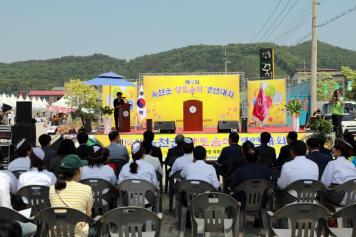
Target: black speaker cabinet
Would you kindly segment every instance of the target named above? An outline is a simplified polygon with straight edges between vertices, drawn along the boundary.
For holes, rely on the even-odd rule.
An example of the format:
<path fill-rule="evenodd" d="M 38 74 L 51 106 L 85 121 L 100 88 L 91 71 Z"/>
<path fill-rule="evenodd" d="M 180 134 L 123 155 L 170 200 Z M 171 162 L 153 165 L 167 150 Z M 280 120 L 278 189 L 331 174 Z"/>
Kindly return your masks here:
<path fill-rule="evenodd" d="M 173 121 L 156 121 L 158 122 L 154 122 L 154 128 L 155 132 L 162 133 L 175 133 L 176 129 L 175 122 Z"/>
<path fill-rule="evenodd" d="M 25 138 L 29 141 L 32 146 L 35 146 L 36 144 L 36 126 L 34 123 L 31 123 L 27 124 L 17 124 L 13 126 L 13 144 L 15 144 L 15 145 L 24 138 Z"/>
<path fill-rule="evenodd" d="M 16 106 L 16 124 L 28 124 L 32 123 L 32 102 L 30 101 L 17 101 Z"/>
<path fill-rule="evenodd" d="M 237 121 L 227 121 L 219 120 L 218 123 L 218 128 L 217 126 L 218 133 L 223 133 L 238 132 L 239 130 L 239 122 Z"/>
<path fill-rule="evenodd" d="M 243 133 L 247 133 L 248 131 L 247 132 L 248 126 L 248 122 L 247 118 L 242 118 L 241 126 L 241 130 Z"/>

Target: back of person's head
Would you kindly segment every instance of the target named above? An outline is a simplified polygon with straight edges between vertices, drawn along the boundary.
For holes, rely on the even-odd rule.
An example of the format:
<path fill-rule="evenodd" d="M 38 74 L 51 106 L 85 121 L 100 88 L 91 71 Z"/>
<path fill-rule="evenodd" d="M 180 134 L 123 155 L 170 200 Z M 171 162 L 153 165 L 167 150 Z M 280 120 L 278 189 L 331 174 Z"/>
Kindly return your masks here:
<path fill-rule="evenodd" d="M 207 154 L 206 149 L 202 146 L 196 146 L 193 150 L 193 154 L 194 160 L 205 160 Z"/>
<path fill-rule="evenodd" d="M 343 135 L 343 139 L 347 142 L 351 144 L 355 143 L 354 142 L 354 137 L 352 133 L 351 133 L 347 130 L 346 129 Z"/>
<path fill-rule="evenodd" d="M 136 174 L 138 169 L 138 165 L 137 165 L 136 161 L 142 159 L 142 158 L 144 155 L 145 151 L 143 146 L 140 142 L 136 141 L 138 142 L 133 143 L 131 148 L 131 152 L 133 161 L 130 165 L 130 172 L 134 174 Z"/>
<path fill-rule="evenodd" d="M 66 188 L 66 181 L 70 181 L 74 180 L 75 176 L 80 178 L 81 173 L 80 168 L 88 164 L 89 163 L 85 160 L 81 160 L 78 155 L 72 154 L 68 154 L 70 155 L 67 155 L 61 160 L 59 170 L 60 174 L 55 185 L 55 190 L 61 190 Z"/>
<path fill-rule="evenodd" d="M 306 145 L 303 141 L 297 140 L 295 141 L 290 145 L 290 149 L 291 153 L 292 153 L 296 156 L 305 156 L 306 154 L 307 149 Z"/>
<path fill-rule="evenodd" d="M 24 157 L 28 156 L 30 151 L 31 151 L 32 148 L 30 143 L 29 143 L 27 139 L 22 139 L 16 146 L 16 153 L 17 157 Z"/>
<path fill-rule="evenodd" d="M 86 144 L 88 141 L 89 137 L 87 133 L 83 132 L 79 132 L 77 135 L 77 139 L 80 145 L 81 144 Z"/>
<path fill-rule="evenodd" d="M 185 137 L 183 141 L 183 149 L 185 154 L 189 154 L 192 153 L 192 152 L 194 148 L 194 144 L 192 139 L 193 138 Z"/>
<path fill-rule="evenodd" d="M 253 147 L 251 147 L 243 151 L 245 159 L 247 160 L 247 162 L 251 163 L 255 163 L 258 159 L 258 154 L 255 148 Z"/>
<path fill-rule="evenodd" d="M 312 136 L 317 139 L 319 144 L 319 147 L 324 147 L 324 146 L 326 142 L 326 136 L 324 134 L 320 133 L 319 134 Z"/>
<path fill-rule="evenodd" d="M 269 143 L 271 138 L 271 134 L 267 132 L 262 132 L 260 135 L 261 143 L 263 144 L 267 144 Z"/>
<path fill-rule="evenodd" d="M 59 156 L 63 156 L 71 154 L 77 154 L 77 151 L 74 142 L 70 139 L 64 139 L 60 144 L 58 147 L 57 152 L 57 153 Z"/>
<path fill-rule="evenodd" d="M 21 237 L 22 235 L 22 229 L 20 224 L 16 221 L 12 220 L 7 220 L 5 219 L 1 221 L 0 230 L 0 237 Z"/>
<path fill-rule="evenodd" d="M 311 150 L 318 149 L 320 146 L 318 139 L 314 137 L 312 137 L 308 139 L 306 143 L 309 150 Z"/>
<path fill-rule="evenodd" d="M 154 138 L 154 133 L 152 131 L 148 130 L 144 132 L 143 135 L 144 141 L 151 142 L 153 142 Z"/>
<path fill-rule="evenodd" d="M 38 139 L 39 142 L 42 147 L 46 147 L 50 145 L 51 140 L 51 136 L 47 134 L 42 134 Z"/>
<path fill-rule="evenodd" d="M 110 142 L 116 141 L 117 140 L 119 136 L 119 132 L 115 130 L 113 131 L 111 131 L 108 135 Z"/>
<path fill-rule="evenodd" d="M 243 152 L 244 151 L 246 151 L 250 149 L 250 148 L 254 148 L 255 147 L 253 143 L 250 141 L 249 140 L 245 141 L 242 145 Z"/>
<path fill-rule="evenodd" d="M 333 148 L 333 150 L 336 150 L 337 152 L 338 153 L 334 155 L 340 156 L 344 156 L 343 157 L 347 158 L 352 154 L 353 150 L 353 148 L 351 144 L 350 144 L 346 141 L 342 139 L 337 138 L 335 141 Z"/>
<path fill-rule="evenodd" d="M 146 141 L 144 140 L 142 143 L 143 148 L 144 146 L 145 154 L 151 154 L 152 150 L 153 147 L 152 142 Z"/>
<path fill-rule="evenodd" d="M 41 147 L 34 147 L 31 152 L 29 156 L 30 161 L 31 163 L 31 167 L 35 167 L 36 168 L 40 171 L 43 171 L 45 166 L 44 163 L 45 154 Z"/>
<path fill-rule="evenodd" d="M 180 134 L 178 134 L 177 136 L 176 134 L 175 141 L 175 142 L 178 147 L 182 147 L 184 142 L 184 137 L 185 139 L 184 135 Z"/>
<path fill-rule="evenodd" d="M 231 132 L 229 135 L 229 142 L 234 144 L 238 143 L 239 139 L 239 134 L 236 132 Z"/>
<path fill-rule="evenodd" d="M 93 153 L 91 154 L 90 155 L 88 159 L 88 166 L 91 167 L 95 167 L 95 166 L 99 167 L 106 164 L 107 161 L 110 154 L 109 150 L 101 147 L 96 145 L 92 147 L 93 149 Z"/>
<path fill-rule="evenodd" d="M 292 131 L 288 133 L 287 136 L 287 141 L 289 140 L 290 143 L 292 143 L 296 141 L 297 141 L 298 137 L 298 133 L 294 131 Z"/>

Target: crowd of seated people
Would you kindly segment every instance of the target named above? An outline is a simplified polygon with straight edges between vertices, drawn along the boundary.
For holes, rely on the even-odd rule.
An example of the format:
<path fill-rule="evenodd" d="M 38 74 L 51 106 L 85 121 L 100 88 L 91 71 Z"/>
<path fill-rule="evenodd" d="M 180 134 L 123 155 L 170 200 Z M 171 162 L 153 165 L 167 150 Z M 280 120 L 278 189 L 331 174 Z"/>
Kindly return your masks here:
<path fill-rule="evenodd" d="M 14 194 L 23 187 L 30 185 L 41 185 L 50 187 L 49 198 L 52 207 L 67 207 L 76 209 L 90 216 L 93 203 L 92 190 L 90 186 L 80 183 L 81 180 L 91 178 L 106 180 L 114 186 L 118 185 L 125 180 L 134 179 L 140 179 L 149 182 L 159 190 L 159 181 L 156 174 L 164 175 L 162 167 L 162 152 L 160 148 L 153 145 L 154 135 L 151 131 L 146 131 L 143 135 L 143 141 L 133 142 L 131 149 L 131 159 L 125 146 L 120 144 L 120 134 L 116 131 L 112 131 L 108 136 L 111 144 L 106 148 L 97 145 L 87 146 L 88 135 L 80 131 L 77 136 L 79 147 L 70 139 L 63 139 L 56 152 L 49 147 L 50 137 L 46 135 L 39 136 L 41 147 L 32 147 L 26 139 L 21 140 L 16 146 L 16 158 L 8 165 L 8 171 L 0 171 L 0 206 L 12 208 L 10 194 Z M 288 145 L 283 146 L 277 160 L 275 148 L 268 146 L 272 135 L 265 131 L 260 135 L 261 145 L 256 148 L 252 142 L 248 141 L 239 146 L 239 134 L 232 131 L 229 135 L 229 146 L 224 148 L 214 165 L 206 163 L 207 151 L 203 146 L 195 146 L 192 138 L 177 135 L 175 139 L 176 146 L 169 149 L 166 160 L 167 165 L 172 166 L 168 175 L 172 176 L 179 171 L 181 179 L 205 181 L 217 190 L 232 190 L 239 185 L 248 180 L 260 179 L 272 181 L 272 169 L 280 168 L 280 174 L 276 184 L 276 200 L 280 206 L 293 202 L 297 196 L 294 191 L 283 191 L 287 186 L 296 181 L 308 179 L 321 181 L 328 188 L 341 184 L 349 180 L 356 179 L 356 169 L 354 164 L 347 159 L 352 154 L 355 143 L 351 144 L 344 140 L 336 139 L 331 151 L 321 146 L 326 140 L 322 137 L 311 137 L 305 142 L 298 140 L 297 132 L 289 132 L 287 136 Z M 342 197 L 327 194 L 326 198 L 335 203 L 342 205 Z M 84 225 L 76 227 L 77 232 L 88 233 L 88 226 Z M 125 161 L 120 169 L 115 166 L 109 165 L 111 161 L 117 162 L 119 160 Z M 223 175 L 227 187 L 222 187 L 218 177 Z M 234 197 L 244 205 L 244 197 L 236 194 Z M 17 171 L 23 172 L 17 177 L 13 174 Z M 330 157 L 332 151 L 334 159 Z"/>

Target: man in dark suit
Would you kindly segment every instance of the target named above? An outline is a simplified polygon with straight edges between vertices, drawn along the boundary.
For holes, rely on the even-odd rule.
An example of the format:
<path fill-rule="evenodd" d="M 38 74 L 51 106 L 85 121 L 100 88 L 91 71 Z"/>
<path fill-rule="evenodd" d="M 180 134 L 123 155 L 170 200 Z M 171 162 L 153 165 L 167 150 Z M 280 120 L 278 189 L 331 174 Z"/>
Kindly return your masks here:
<path fill-rule="evenodd" d="M 219 157 L 217 161 L 217 167 L 216 165 L 218 175 L 221 175 L 225 177 L 230 176 L 231 173 L 237 168 L 245 164 L 245 161 L 243 157 L 242 151 L 242 147 L 238 144 L 239 138 L 239 134 L 236 132 L 231 132 L 229 135 L 229 146 L 223 148 Z"/>
<path fill-rule="evenodd" d="M 45 154 L 44 160 L 43 161 L 46 168 L 49 169 L 50 164 L 51 160 L 57 156 L 57 152 L 52 148 L 50 147 L 51 137 L 50 135 L 46 134 L 42 134 L 38 139 L 39 142 L 43 151 Z"/>
<path fill-rule="evenodd" d="M 176 136 L 175 139 L 176 146 L 171 148 L 169 148 L 165 161 L 165 164 L 169 165 L 167 166 L 172 166 L 175 160 L 179 157 L 183 156 L 184 154 L 183 144 L 184 142 L 184 135 L 179 134 L 179 135 Z"/>
<path fill-rule="evenodd" d="M 262 132 L 260 135 L 261 145 L 257 147 L 256 148 L 259 157 L 258 162 L 258 163 L 266 166 L 271 167 L 272 165 L 276 160 L 276 153 L 274 148 L 270 146 L 268 146 L 268 142 L 269 143 L 271 138 L 271 134 L 267 132 Z"/>
<path fill-rule="evenodd" d="M 94 152 L 93 147 L 87 145 L 87 144 L 89 137 L 85 132 L 80 132 L 77 134 L 77 138 L 79 145 L 79 146 L 77 149 L 77 153 L 79 157 L 83 160 L 88 160 L 89 156 L 93 155 Z"/>
<path fill-rule="evenodd" d="M 115 124 L 115 128 L 118 132 L 119 130 L 119 109 L 121 105 L 125 104 L 125 102 L 122 96 L 122 92 L 119 92 L 116 94 L 117 96 L 116 100 L 115 98 L 113 103 L 114 107 L 114 114 Z"/>
<path fill-rule="evenodd" d="M 289 132 L 286 138 L 287 138 L 287 142 L 288 144 L 282 147 L 279 154 L 278 158 L 274 164 L 274 166 L 283 166 L 283 164 L 287 162 L 292 160 L 292 158 L 290 154 L 290 145 L 296 141 L 297 141 L 298 136 L 297 132 L 293 131 L 292 131 L 290 132 Z"/>
<path fill-rule="evenodd" d="M 311 160 L 315 162 L 318 166 L 319 170 L 319 181 L 321 177 L 328 162 L 332 160 L 328 155 L 324 154 L 319 151 L 319 141 L 315 138 L 312 137 L 307 140 L 307 146 L 309 153 L 306 157 Z"/>
<path fill-rule="evenodd" d="M 151 156 L 156 157 L 160 160 L 160 161 L 162 165 L 162 156 L 163 158 L 162 152 L 160 147 L 153 146 L 152 143 L 154 140 L 154 133 L 151 131 L 148 130 L 144 132 L 143 137 L 143 144 L 144 142 L 146 146 L 150 146 L 151 148 Z"/>
<path fill-rule="evenodd" d="M 326 138 L 326 136 L 324 134 L 320 133 L 314 136 L 314 139 L 315 137 L 318 141 L 319 143 L 319 151 L 324 154 L 328 156 L 331 160 L 333 158 L 332 151 L 329 149 L 325 148 Z"/>

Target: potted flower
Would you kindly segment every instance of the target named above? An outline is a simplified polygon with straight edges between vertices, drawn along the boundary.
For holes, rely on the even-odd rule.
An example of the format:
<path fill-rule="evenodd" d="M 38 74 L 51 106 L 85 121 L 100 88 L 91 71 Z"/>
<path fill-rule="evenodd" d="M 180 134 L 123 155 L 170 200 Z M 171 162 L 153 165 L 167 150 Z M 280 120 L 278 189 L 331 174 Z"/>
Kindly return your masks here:
<path fill-rule="evenodd" d="M 109 116 L 113 115 L 114 109 L 112 109 L 108 106 L 104 106 L 106 107 L 101 108 L 101 112 L 102 116 L 104 116 L 103 122 L 104 124 L 104 134 L 109 134 L 111 130 L 111 125 L 112 121 Z"/>
<path fill-rule="evenodd" d="M 303 105 L 296 99 L 291 99 L 286 105 L 286 111 L 290 113 L 292 120 L 292 129 L 297 132 L 299 132 L 299 119 L 300 113 L 302 109 Z"/>

